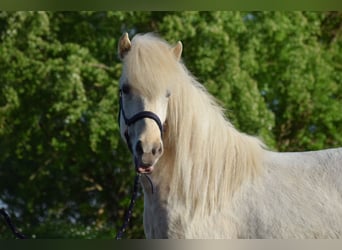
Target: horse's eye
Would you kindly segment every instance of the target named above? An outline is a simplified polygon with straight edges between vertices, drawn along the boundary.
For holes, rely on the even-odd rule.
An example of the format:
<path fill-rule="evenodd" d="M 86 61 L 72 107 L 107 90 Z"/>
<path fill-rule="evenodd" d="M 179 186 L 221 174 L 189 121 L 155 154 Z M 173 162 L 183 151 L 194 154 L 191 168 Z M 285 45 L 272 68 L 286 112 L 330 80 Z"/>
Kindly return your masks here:
<path fill-rule="evenodd" d="M 130 86 L 128 84 L 124 84 L 121 89 L 122 93 L 127 94 L 131 93 L 130 92 Z"/>
<path fill-rule="evenodd" d="M 166 95 L 167 98 L 170 97 L 171 93 L 169 90 L 167 90 Z"/>

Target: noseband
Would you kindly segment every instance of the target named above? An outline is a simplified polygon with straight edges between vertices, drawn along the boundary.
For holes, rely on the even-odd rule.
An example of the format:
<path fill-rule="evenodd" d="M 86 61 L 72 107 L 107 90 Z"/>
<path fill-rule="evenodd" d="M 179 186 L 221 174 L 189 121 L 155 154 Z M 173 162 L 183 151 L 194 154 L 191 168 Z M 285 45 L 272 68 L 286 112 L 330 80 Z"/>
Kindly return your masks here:
<path fill-rule="evenodd" d="M 131 152 L 133 152 L 133 150 L 131 142 L 129 137 L 128 130 L 129 126 L 142 119 L 148 118 L 154 120 L 157 124 L 159 128 L 161 135 L 162 138 L 163 134 L 163 127 L 162 123 L 159 118 L 155 113 L 148 111 L 142 111 L 138 113 L 137 113 L 130 118 L 127 118 L 127 117 L 123 108 L 122 97 L 122 91 L 120 88 L 119 108 L 120 108 L 119 112 L 118 121 L 120 126 L 120 121 L 121 113 L 123 117 L 125 122 L 126 128 L 125 133 L 124 133 L 127 144 Z"/>

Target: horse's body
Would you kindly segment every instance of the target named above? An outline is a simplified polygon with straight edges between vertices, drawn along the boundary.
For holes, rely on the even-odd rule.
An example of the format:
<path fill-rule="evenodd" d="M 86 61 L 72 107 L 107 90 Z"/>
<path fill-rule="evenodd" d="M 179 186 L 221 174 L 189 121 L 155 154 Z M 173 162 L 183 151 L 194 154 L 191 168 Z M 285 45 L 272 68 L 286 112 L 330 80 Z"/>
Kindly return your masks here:
<path fill-rule="evenodd" d="M 338 238 L 342 236 L 342 173 L 341 169 L 342 155 L 342 149 L 332 149 L 312 152 L 298 153 L 285 153 L 263 152 L 264 156 L 263 168 L 259 176 L 250 181 L 245 181 L 235 193 L 232 199 L 225 208 L 214 211 L 209 214 L 197 213 L 195 205 L 187 205 L 180 202 L 177 196 L 167 197 L 167 190 L 162 196 L 165 200 L 149 191 L 145 192 L 145 209 L 144 220 L 146 233 L 148 238 Z M 162 187 L 163 183 L 158 185 Z"/>
<path fill-rule="evenodd" d="M 124 119 L 120 119 L 121 134 L 131 148 L 137 171 L 143 174 L 148 174 L 153 183 L 154 189 L 152 194 L 151 185 L 147 178 L 141 178 L 144 191 L 144 227 L 147 238 L 342 238 L 342 149 L 332 149 L 312 152 L 290 153 L 279 153 L 267 151 L 259 140 L 239 132 L 226 120 L 220 108 L 206 91 L 188 72 L 180 60 L 182 49 L 181 42 L 174 47 L 151 35 L 136 36 L 131 43 L 126 35 L 121 38 L 119 46 L 119 53 L 124 63 L 123 74 L 119 84 L 122 90 L 121 113 L 125 110 L 126 116 L 131 117 L 140 112 L 148 110 L 148 116 L 141 116 L 129 124 Z M 162 129 L 159 120 L 164 124 Z M 151 112 L 160 118 L 152 116 Z"/>
<path fill-rule="evenodd" d="M 240 227 L 239 237 L 278 238 L 336 238 L 342 236 L 342 170 L 341 166 L 342 158 L 342 150 L 332 149 L 313 152 L 297 153 L 284 153 L 264 152 L 263 170 L 260 176 L 256 179 L 255 183 L 249 183 L 239 191 L 236 197 L 237 205 L 235 210 L 240 222 Z"/>

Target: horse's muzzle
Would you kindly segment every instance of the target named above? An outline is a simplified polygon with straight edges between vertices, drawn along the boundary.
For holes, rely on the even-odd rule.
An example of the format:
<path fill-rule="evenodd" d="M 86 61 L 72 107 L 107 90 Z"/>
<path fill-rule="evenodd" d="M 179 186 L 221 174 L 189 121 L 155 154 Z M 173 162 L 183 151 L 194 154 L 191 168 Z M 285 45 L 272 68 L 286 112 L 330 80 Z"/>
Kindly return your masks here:
<path fill-rule="evenodd" d="M 154 169 L 154 162 L 150 163 L 143 163 L 140 157 L 139 156 L 139 160 L 137 157 L 134 157 L 135 167 L 136 172 L 140 174 L 151 174 Z"/>
<path fill-rule="evenodd" d="M 139 173 L 150 173 L 153 171 L 155 163 L 157 162 L 163 153 L 163 147 L 162 143 L 156 143 L 151 146 L 146 146 L 144 147 L 142 142 L 139 140 L 135 146 L 134 157 L 136 171 Z"/>

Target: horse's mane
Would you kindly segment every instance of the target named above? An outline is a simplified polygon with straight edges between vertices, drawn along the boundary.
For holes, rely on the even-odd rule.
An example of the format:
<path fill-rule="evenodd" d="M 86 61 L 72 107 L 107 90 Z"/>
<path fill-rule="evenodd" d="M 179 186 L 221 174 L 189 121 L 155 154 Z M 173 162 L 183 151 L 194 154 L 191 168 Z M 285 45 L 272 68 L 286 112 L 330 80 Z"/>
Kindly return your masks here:
<path fill-rule="evenodd" d="M 159 176 L 166 179 L 170 186 L 169 197 L 179 196 L 179 202 L 189 207 L 188 213 L 209 211 L 214 212 L 224 207 L 245 179 L 256 177 L 260 169 L 262 158 L 262 144 L 257 138 L 238 132 L 225 117 L 222 109 L 205 89 L 188 71 L 182 62 L 177 60 L 172 52 L 172 47 L 164 41 L 152 34 L 136 35 L 133 40 L 131 49 L 125 58 L 128 80 L 147 95 L 152 96 L 159 94 L 167 88 L 171 91 L 167 117 L 166 131 L 164 137 L 165 152 L 159 163 Z"/>

